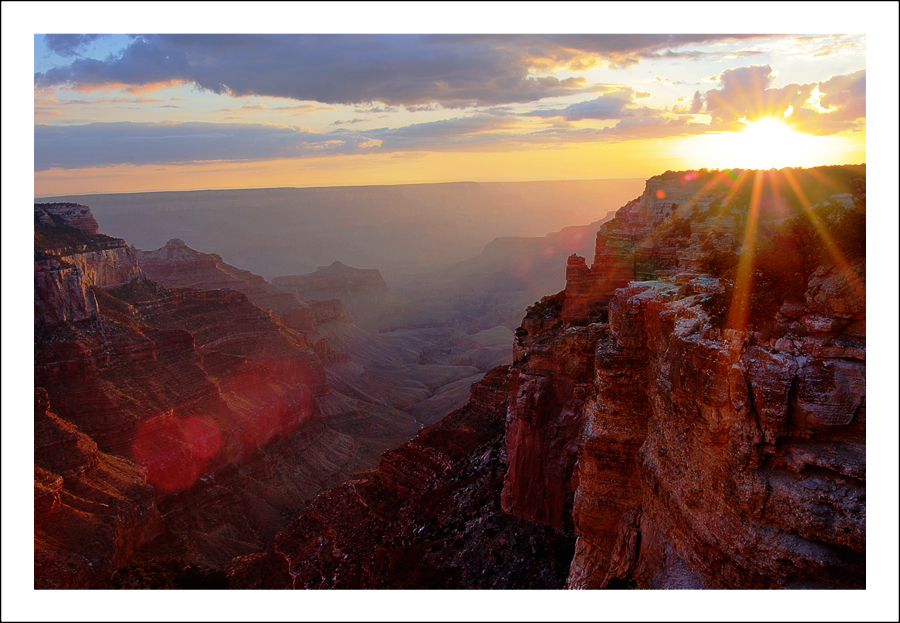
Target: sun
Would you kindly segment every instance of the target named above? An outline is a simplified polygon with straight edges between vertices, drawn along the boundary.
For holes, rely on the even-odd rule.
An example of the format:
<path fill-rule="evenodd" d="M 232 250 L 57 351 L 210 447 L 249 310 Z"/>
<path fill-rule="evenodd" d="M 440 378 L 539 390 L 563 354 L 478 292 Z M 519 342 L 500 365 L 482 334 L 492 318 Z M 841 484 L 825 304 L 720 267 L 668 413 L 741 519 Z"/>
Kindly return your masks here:
<path fill-rule="evenodd" d="M 847 149 L 842 137 L 809 135 L 794 130 L 779 117 L 766 117 L 758 120 L 745 122 L 745 127 L 739 132 L 710 133 L 685 139 L 680 148 L 686 160 L 696 167 L 762 169 L 793 167 L 809 167 L 835 163 Z"/>
<path fill-rule="evenodd" d="M 815 156 L 815 137 L 797 132 L 778 119 L 770 117 L 747 123 L 745 128 L 740 132 L 733 134 L 734 146 L 738 153 L 734 154 L 742 164 L 736 165 L 745 168 L 763 169 L 796 166 L 800 162 L 804 162 Z"/>

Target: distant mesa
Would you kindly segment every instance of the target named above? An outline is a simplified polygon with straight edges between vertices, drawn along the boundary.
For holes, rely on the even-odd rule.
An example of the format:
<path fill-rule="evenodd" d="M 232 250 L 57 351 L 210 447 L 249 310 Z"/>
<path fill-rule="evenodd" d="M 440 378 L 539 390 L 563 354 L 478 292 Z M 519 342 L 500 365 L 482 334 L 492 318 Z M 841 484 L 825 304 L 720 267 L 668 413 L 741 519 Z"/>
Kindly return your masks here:
<path fill-rule="evenodd" d="M 329 266 L 318 266 L 315 273 L 334 273 L 349 272 L 361 270 L 367 270 L 365 269 L 359 269 L 346 265 L 341 262 L 336 260 Z"/>
<path fill-rule="evenodd" d="M 390 323 L 390 318 L 405 306 L 403 301 L 392 294 L 378 269 L 363 269 L 351 267 L 335 260 L 330 266 L 319 266 L 313 273 L 275 277 L 272 281 L 272 285 L 291 290 L 301 299 L 320 300 L 338 299 L 344 304 L 351 316 L 362 326 L 375 327 Z"/>

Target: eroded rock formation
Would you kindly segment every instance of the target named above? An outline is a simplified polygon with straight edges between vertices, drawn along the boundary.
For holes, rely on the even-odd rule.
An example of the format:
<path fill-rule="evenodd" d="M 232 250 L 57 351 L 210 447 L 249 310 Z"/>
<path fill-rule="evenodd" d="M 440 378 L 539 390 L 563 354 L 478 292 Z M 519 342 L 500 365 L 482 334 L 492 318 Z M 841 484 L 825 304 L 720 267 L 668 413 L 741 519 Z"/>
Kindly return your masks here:
<path fill-rule="evenodd" d="M 754 194 L 742 205 L 739 186 L 729 204 L 714 175 L 674 174 L 651 179 L 643 196 L 621 209 L 614 220 L 600 228 L 594 265 L 570 257 L 566 290 L 530 308 L 516 339 L 506 443 L 510 459 L 503 492 L 503 507 L 511 513 L 557 526 L 572 520 L 579 537 L 568 580 L 570 589 L 630 585 L 646 588 L 864 588 L 865 582 L 865 297 L 864 202 L 826 201 L 818 205 L 763 188 L 785 188 L 806 172 L 740 174 Z M 849 168 L 814 172 L 833 186 L 866 174 Z M 806 177 L 795 184 L 802 189 L 813 183 Z M 768 237 L 751 238 L 754 229 Z"/>
<path fill-rule="evenodd" d="M 316 492 L 376 463 L 381 452 L 410 438 L 420 427 L 410 415 L 383 405 L 367 404 L 333 390 L 307 334 L 291 330 L 236 289 L 169 289 L 145 278 L 126 243 L 73 226 L 92 222 L 80 207 L 73 207 L 81 220 L 66 220 L 36 205 L 35 245 L 43 259 L 35 264 L 35 311 L 36 460 L 35 467 L 35 587 L 86 587 L 102 579 L 133 555 L 182 557 L 193 563 L 220 568 L 236 555 L 258 551 Z"/>
<path fill-rule="evenodd" d="M 569 258 L 566 289 L 531 306 L 515 336 L 513 366 L 496 370 L 475 387 L 468 407 L 424 430 L 412 443 L 384 456 L 379 469 L 324 493 L 261 557 L 244 559 L 232 570 L 231 581 L 237 587 L 399 587 L 397 560 L 411 567 L 414 587 L 501 586 L 463 582 L 445 549 L 449 537 L 493 573 L 505 560 L 477 558 L 497 545 L 477 539 L 479 521 L 468 518 L 462 540 L 444 519 L 475 492 L 456 488 L 460 466 L 450 458 L 468 413 L 505 413 L 503 467 L 491 481 L 472 480 L 472 486 L 490 488 L 485 516 L 497 522 L 495 506 L 529 525 L 544 525 L 558 536 L 574 531 L 578 538 L 565 581 L 569 588 L 865 588 L 865 275 L 864 198 L 832 199 L 840 190 L 858 188 L 865 169 L 849 167 L 808 172 L 689 172 L 650 179 L 647 191 L 600 228 L 593 265 L 577 257 Z M 518 533 L 505 535 L 505 547 L 519 551 Z"/>
<path fill-rule="evenodd" d="M 66 490 L 101 470 L 107 455 L 126 456 L 122 480 L 141 493 L 154 484 L 155 508 L 142 515 L 121 504 L 112 515 L 134 517 L 129 534 L 153 535 L 154 550 L 222 567 L 227 555 L 241 555 L 230 566 L 229 585 L 236 588 L 865 588 L 866 578 L 865 167 L 827 167 L 814 170 L 669 172 L 648 181 L 645 192 L 600 228 L 592 264 L 576 255 L 568 260 L 566 289 L 529 307 L 513 344 L 513 365 L 496 368 L 472 386 L 469 404 L 421 430 L 415 439 L 382 455 L 378 469 L 357 474 L 298 509 L 289 502 L 299 485 L 297 462 L 337 428 L 374 436 L 385 421 L 361 413 L 372 405 L 420 401 L 425 383 L 387 384 L 350 359 L 324 371 L 306 339 L 235 291 L 166 289 L 138 278 L 114 287 L 69 286 L 95 296 L 95 302 L 56 316 L 36 341 L 36 383 L 49 391 L 36 397 L 36 434 L 40 423 L 45 447 L 68 448 L 56 464 L 36 451 L 35 510 L 66 513 Z M 177 440 L 170 455 L 149 442 L 155 461 L 185 466 L 212 447 L 196 483 L 161 494 L 151 475 L 166 470 L 130 456 L 145 424 L 153 435 Z M 338 350 L 406 366 L 339 322 L 328 335 Z M 54 576 L 56 585 L 79 585 L 89 574 L 81 561 Z M 217 432 L 191 418 L 199 405 L 212 410 Z M 107 551 L 114 558 L 135 548 L 126 540 Z M 42 544 L 42 561 L 69 556 Z M 398 344 L 411 344 L 421 336 L 397 332 Z M 435 365 L 425 381 L 450 373 Z M 180 434 L 190 424 L 198 429 L 189 442 Z"/>
<path fill-rule="evenodd" d="M 383 455 L 378 469 L 358 475 L 319 495 L 291 526 L 276 537 L 266 552 L 236 560 L 229 572 L 230 588 L 445 589 L 562 588 L 574 546 L 573 535 L 503 513 L 498 502 L 503 475 L 503 426 L 508 388 L 508 369 L 496 368 L 473 386 L 469 404 L 421 431 L 415 439 Z"/>
<path fill-rule="evenodd" d="M 303 300 L 292 290 L 272 285 L 260 276 L 225 263 L 219 255 L 203 253 L 190 248 L 184 241 L 176 238 L 169 240 L 165 246 L 155 251 L 136 251 L 136 255 L 145 274 L 151 279 L 168 287 L 184 287 L 201 290 L 232 289 L 245 293 L 254 304 L 277 313 L 284 324 L 293 329 L 306 333 L 314 331 L 317 325 L 335 321 L 349 321 L 350 317 L 342 303 L 337 299 Z"/>

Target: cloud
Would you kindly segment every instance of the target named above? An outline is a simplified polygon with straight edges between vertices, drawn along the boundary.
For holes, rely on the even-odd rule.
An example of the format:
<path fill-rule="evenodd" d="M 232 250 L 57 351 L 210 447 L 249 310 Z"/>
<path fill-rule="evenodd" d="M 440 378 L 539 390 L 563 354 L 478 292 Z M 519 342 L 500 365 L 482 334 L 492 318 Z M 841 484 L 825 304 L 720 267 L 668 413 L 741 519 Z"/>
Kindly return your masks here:
<path fill-rule="evenodd" d="M 576 121 L 586 119 L 609 120 L 645 114 L 654 114 L 652 109 L 633 106 L 637 97 L 649 97 L 649 93 L 636 93 L 632 87 L 619 87 L 614 90 L 603 94 L 592 100 L 585 101 L 572 104 L 562 109 L 541 109 L 523 114 L 527 116 L 550 117 L 562 117 L 569 121 Z"/>
<path fill-rule="evenodd" d="M 695 92 L 692 101 L 690 112 L 693 114 L 699 114 L 702 110 L 703 102 L 699 90 Z"/>
<path fill-rule="evenodd" d="M 648 117 L 635 117 L 624 119 L 612 127 L 602 129 L 599 133 L 622 139 L 635 139 L 660 138 L 689 133 L 701 133 L 706 131 L 705 126 L 700 128 L 701 124 L 691 124 L 692 117 L 683 116 L 673 117 L 656 116 Z"/>
<path fill-rule="evenodd" d="M 721 88 L 708 91 L 704 94 L 705 112 L 711 115 L 714 124 L 724 129 L 739 129 L 742 125 L 739 121 L 753 121 L 768 117 L 783 118 L 786 123 L 805 133 L 824 135 L 855 129 L 864 123 L 866 108 L 865 69 L 851 74 L 835 76 L 824 82 L 807 84 L 790 84 L 780 88 L 770 87 L 776 73 L 770 65 L 737 68 L 724 71 L 718 78 Z M 784 113 L 790 106 L 793 112 L 785 119 Z M 697 93 L 691 111 L 696 111 Z"/>
<path fill-rule="evenodd" d="M 70 169 L 128 164 L 136 165 L 181 163 L 203 161 L 252 161 L 365 152 L 378 145 L 378 141 L 361 134 L 338 135 L 314 133 L 295 128 L 263 124 L 219 123 L 152 123 L 112 122 L 67 126 L 35 125 L 35 172 L 56 168 Z"/>
<path fill-rule="evenodd" d="M 64 57 L 81 56 L 80 52 L 89 46 L 93 41 L 109 35 L 95 34 L 48 34 L 43 37 L 48 49 L 58 55 Z"/>
<path fill-rule="evenodd" d="M 354 112 L 363 113 L 393 113 L 398 112 L 398 109 L 394 107 L 387 107 L 383 105 L 371 105 L 364 107 L 359 107 L 353 110 Z M 437 109 L 441 108 L 438 105 L 436 108 Z"/>
<path fill-rule="evenodd" d="M 439 104 L 447 109 L 529 102 L 591 90 L 581 75 L 563 79 L 541 74 L 563 66 L 578 72 L 602 62 L 614 66 L 627 66 L 653 54 L 675 54 L 671 48 L 749 37 L 753 35 L 431 35 L 138 35 L 118 55 L 102 60 L 80 57 L 67 65 L 34 74 L 36 87 L 67 85 L 84 90 L 120 84 L 136 92 L 155 84 L 188 83 L 213 92 L 235 96 L 264 95 L 333 104 L 364 104 L 378 102 L 386 106 L 418 107 Z M 73 50 L 85 43 L 72 39 L 53 42 L 62 49 Z M 677 53 L 690 56 L 691 50 Z"/>
<path fill-rule="evenodd" d="M 482 114 L 401 127 L 359 131 L 343 128 L 326 133 L 317 133 L 301 128 L 267 124 L 191 122 L 136 123 L 132 122 L 90 123 L 82 125 L 55 126 L 35 124 L 35 172 L 55 168 L 72 169 L 120 165 L 173 164 L 206 161 L 238 161 L 243 162 L 379 152 L 440 150 L 489 149 L 523 142 L 525 135 L 514 133 L 520 122 L 512 115 L 488 115 Z"/>
<path fill-rule="evenodd" d="M 476 147 L 481 148 L 490 145 L 496 146 L 504 144 L 522 142 L 527 135 L 513 132 L 520 127 L 514 115 L 479 114 L 471 116 L 409 125 L 404 127 L 369 131 L 367 135 L 380 139 L 382 149 L 388 151 L 427 150 L 456 150 Z"/>

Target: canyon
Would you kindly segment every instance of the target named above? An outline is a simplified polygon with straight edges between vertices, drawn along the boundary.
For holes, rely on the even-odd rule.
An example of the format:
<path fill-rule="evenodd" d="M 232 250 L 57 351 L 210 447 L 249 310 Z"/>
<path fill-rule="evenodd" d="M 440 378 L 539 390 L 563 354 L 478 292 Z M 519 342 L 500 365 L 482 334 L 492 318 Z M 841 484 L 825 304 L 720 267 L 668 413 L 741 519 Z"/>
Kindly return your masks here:
<path fill-rule="evenodd" d="M 174 241 L 167 263 L 200 280 L 187 287 L 170 288 L 148 279 L 137 260 L 143 254 L 71 217 L 71 204 L 35 206 L 35 393 L 36 587 L 69 588 L 92 585 L 141 552 L 182 557 L 194 563 L 218 568 L 238 554 L 259 550 L 315 492 L 374 462 L 383 451 L 408 439 L 421 427 L 412 416 L 380 402 L 366 402 L 333 390 L 322 364 L 341 357 L 314 330 L 349 319 L 340 301 L 303 301 L 245 272 L 222 273 L 215 264 Z M 254 305 L 236 285 L 284 312 L 290 324 L 283 324 L 276 312 Z M 160 263 L 144 257 L 150 274 L 161 271 Z"/>
<path fill-rule="evenodd" d="M 76 203 L 35 204 L 35 587 L 89 587 L 116 578 L 116 571 L 150 557 L 183 559 L 196 566 L 226 571 L 229 588 L 695 588 L 866 588 L 866 341 L 865 166 L 774 171 L 673 171 L 647 180 L 643 193 L 608 218 L 541 238 L 495 240 L 478 255 L 443 272 L 446 283 L 481 283 L 461 308 L 517 277 L 514 266 L 540 266 L 534 287 L 553 285 L 552 262 L 565 270 L 564 290 L 537 298 L 514 328 L 503 305 L 470 317 L 441 303 L 436 276 L 432 310 L 444 305 L 443 324 L 384 326 L 415 314 L 375 274 L 338 263 L 268 281 L 174 239 L 155 251 L 142 251 L 100 233 L 89 211 Z M 358 324 L 349 309 L 362 300 L 384 313 Z M 533 293 L 515 284 L 505 306 Z M 351 299 L 355 282 L 367 298 Z"/>

